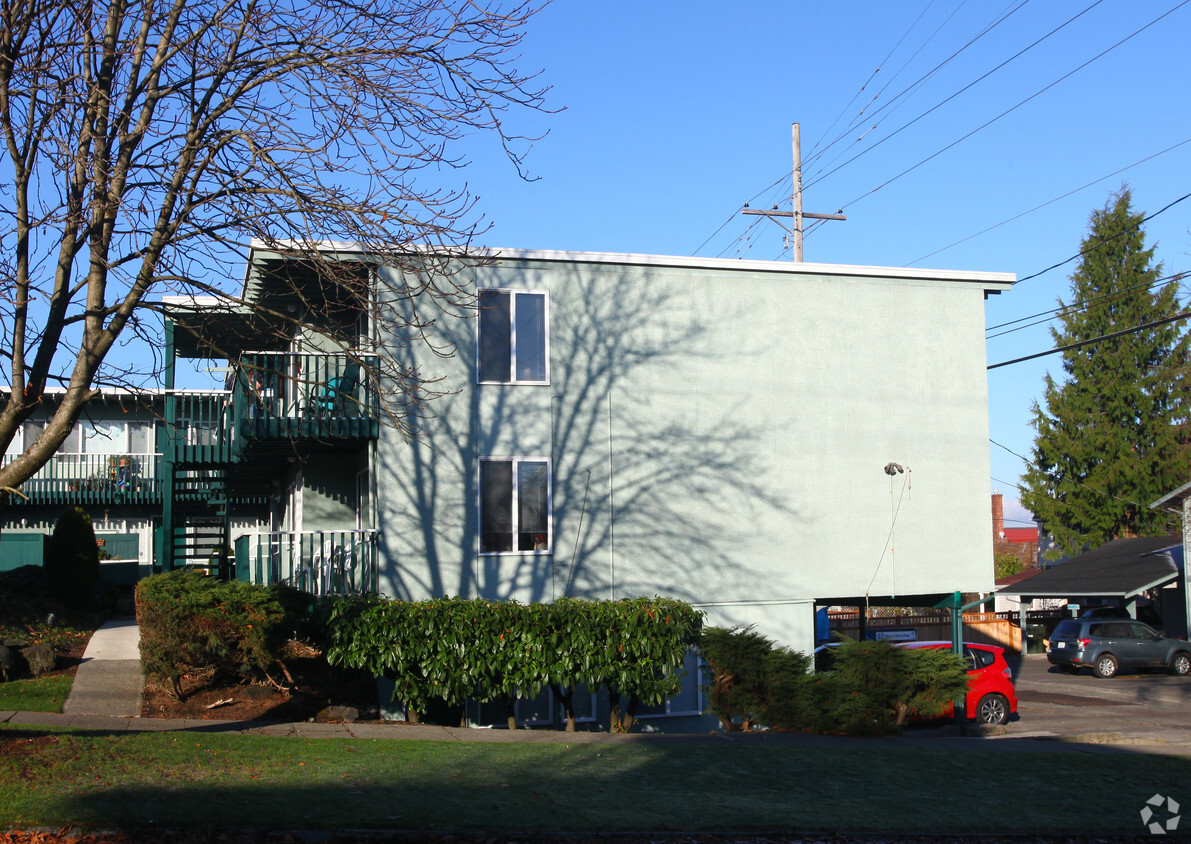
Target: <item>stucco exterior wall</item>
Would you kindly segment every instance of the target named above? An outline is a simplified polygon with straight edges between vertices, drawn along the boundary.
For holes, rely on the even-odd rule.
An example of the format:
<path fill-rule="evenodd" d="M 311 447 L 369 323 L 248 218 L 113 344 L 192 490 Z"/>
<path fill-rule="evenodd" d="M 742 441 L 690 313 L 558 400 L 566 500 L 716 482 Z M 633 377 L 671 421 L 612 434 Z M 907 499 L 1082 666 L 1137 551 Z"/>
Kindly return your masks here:
<path fill-rule="evenodd" d="M 378 449 L 378 510 L 383 536 L 382 591 L 414 599 L 443 593 L 534 601 L 567 595 L 596 598 L 665 594 L 705 607 L 711 624 L 749 624 L 795 648 L 812 647 L 814 600 L 868 594 L 884 597 L 993 588 L 988 524 L 988 420 L 983 331 L 985 282 L 820 272 L 788 265 L 746 269 L 584 261 L 513 260 L 470 269 L 465 276 L 474 287 L 542 291 L 549 296 L 549 385 L 476 385 L 474 320 L 439 319 L 434 339 L 454 343 L 454 358 L 437 358 L 417 343 L 394 342 L 389 353 L 443 379 L 422 437 L 410 444 L 383 434 Z M 480 555 L 477 537 L 477 461 L 478 457 L 549 457 L 553 474 L 553 546 L 550 554 Z M 891 462 L 906 470 L 890 477 L 883 468 Z"/>

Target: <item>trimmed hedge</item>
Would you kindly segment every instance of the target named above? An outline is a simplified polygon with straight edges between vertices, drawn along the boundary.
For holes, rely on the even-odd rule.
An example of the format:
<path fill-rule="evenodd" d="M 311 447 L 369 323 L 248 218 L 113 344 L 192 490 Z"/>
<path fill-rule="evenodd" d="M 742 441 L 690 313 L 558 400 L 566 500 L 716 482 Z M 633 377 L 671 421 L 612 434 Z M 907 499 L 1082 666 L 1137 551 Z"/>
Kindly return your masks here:
<path fill-rule="evenodd" d="M 518 696 L 531 697 L 550 685 L 567 713 L 568 729 L 574 729 L 573 690 L 579 684 L 607 687 L 613 710 L 613 729 L 628 730 L 634 723 L 637 703 L 657 704 L 681 688 L 686 650 L 697 641 L 703 615 L 683 602 L 661 598 L 603 601 L 564 599 L 550 605 L 446 598 L 415 602 L 355 598 L 336 601 L 328 623 L 328 662 L 387 677 L 394 682 L 393 700 L 403 703 L 412 722 L 437 701 L 456 706 L 468 698 L 505 702 L 511 728 L 516 726 L 511 707 Z M 621 698 L 628 701 L 623 713 L 618 706 Z"/>
<path fill-rule="evenodd" d="M 308 598 L 296 590 L 278 586 L 269 587 L 234 581 L 225 581 L 181 570 L 144 578 L 137 584 L 135 595 L 142 664 L 146 675 L 167 681 L 172 694 L 181 699 L 180 677 L 187 673 L 207 670 L 218 674 L 245 677 L 267 675 L 270 669 L 279 665 L 285 645 L 308 612 Z"/>

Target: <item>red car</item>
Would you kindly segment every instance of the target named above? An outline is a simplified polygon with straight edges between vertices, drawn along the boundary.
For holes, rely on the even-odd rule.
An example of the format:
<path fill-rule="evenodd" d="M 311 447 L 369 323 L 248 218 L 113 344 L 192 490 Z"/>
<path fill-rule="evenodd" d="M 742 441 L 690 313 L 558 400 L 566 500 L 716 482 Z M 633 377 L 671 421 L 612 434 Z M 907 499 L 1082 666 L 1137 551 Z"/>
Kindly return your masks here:
<path fill-rule="evenodd" d="M 1017 700 L 1012 680 L 1012 673 L 1003 656 L 1004 649 L 998 646 L 973 643 L 963 643 L 963 657 L 968 667 L 969 691 L 965 699 L 965 714 L 967 719 L 990 725 L 1004 724 L 1017 710 Z M 905 642 L 898 647 L 952 649 L 952 643 L 948 641 Z M 950 708 L 943 717 L 953 714 Z"/>

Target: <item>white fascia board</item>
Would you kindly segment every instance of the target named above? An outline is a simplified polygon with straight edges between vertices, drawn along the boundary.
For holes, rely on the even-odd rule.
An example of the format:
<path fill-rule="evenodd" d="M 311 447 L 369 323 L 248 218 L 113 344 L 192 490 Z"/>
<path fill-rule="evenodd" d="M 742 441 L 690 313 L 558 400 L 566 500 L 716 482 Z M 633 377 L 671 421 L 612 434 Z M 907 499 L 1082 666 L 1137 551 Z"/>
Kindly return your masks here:
<path fill-rule="evenodd" d="M 1149 508 L 1156 509 L 1172 503 L 1180 502 L 1191 493 L 1191 482 L 1188 482 L 1148 505 Z"/>
<path fill-rule="evenodd" d="M 169 306 L 182 307 L 196 310 L 207 309 L 214 306 L 225 305 L 226 300 L 220 297 L 208 295 L 178 294 L 176 295 L 162 295 L 161 300 L 162 304 Z"/>
<path fill-rule="evenodd" d="M 645 266 L 676 268 L 779 273 L 794 275 L 822 275 L 930 281 L 956 282 L 982 284 L 985 291 L 998 293 L 1009 290 L 1016 281 L 1016 274 L 1012 273 L 792 262 L 729 259 L 623 253 L 585 252 L 550 250 L 531 250 L 479 247 L 462 250 L 457 254 L 483 260 L 508 260 L 530 262 L 550 262 Z M 343 255 L 367 255 L 369 250 L 358 242 L 327 241 L 316 246 L 321 251 Z M 256 253 L 278 254 L 262 242 L 255 239 L 251 245 L 250 265 L 254 261 Z M 408 246 L 409 254 L 420 253 L 450 255 L 450 251 L 421 246 Z"/>
<path fill-rule="evenodd" d="M 802 275 L 825 275 L 916 280 L 931 280 L 981 283 L 991 290 L 1008 290 L 1016 280 L 1015 273 L 1005 273 L 831 264 L 783 261 L 767 261 L 655 255 L 531 250 L 492 249 L 488 250 L 472 250 L 470 254 L 488 258 L 500 258 L 512 260 L 612 264 L 697 269 L 739 270 Z"/>

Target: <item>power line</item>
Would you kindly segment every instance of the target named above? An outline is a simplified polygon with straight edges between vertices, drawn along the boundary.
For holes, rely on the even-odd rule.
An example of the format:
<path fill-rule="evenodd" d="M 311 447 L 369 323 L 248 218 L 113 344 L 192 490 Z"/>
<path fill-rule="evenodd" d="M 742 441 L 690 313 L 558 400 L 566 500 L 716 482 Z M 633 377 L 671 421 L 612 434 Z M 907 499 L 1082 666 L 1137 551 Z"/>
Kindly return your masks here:
<path fill-rule="evenodd" d="M 882 105 L 872 113 L 873 118 L 888 109 L 896 110 L 899 101 L 906 97 L 933 76 L 954 59 L 1024 6 L 1030 0 L 1023 0 L 1016 8 L 996 19 L 965 44 Z M 963 4 L 960 4 L 902 66 L 894 75 L 844 129 L 820 151 L 819 147 L 821 142 L 816 142 L 807 160 L 808 165 L 824 155 L 849 134 L 857 130 L 868 106 L 875 102 L 910 63 L 959 11 Z M 857 93 L 824 133 L 825 138 L 842 115 L 852 104 L 885 63 L 883 61 Z M 852 141 L 840 154 L 844 154 L 880 124 L 881 120 L 877 120 L 864 134 Z M 919 17 L 886 58 L 886 63 L 905 38 L 923 16 Z M 821 173 L 822 168 L 814 174 Z M 834 162 L 838 155 L 827 166 Z"/>
<path fill-rule="evenodd" d="M 1046 351 L 987 366 L 986 370 L 990 370 L 1066 351 L 1080 348 L 1087 345 L 1101 342 L 1141 331 L 1150 328 L 1191 317 L 1191 310 L 1157 320 L 1138 326 L 1063 346 Z"/>
<path fill-rule="evenodd" d="M 1085 62 L 981 125 L 874 188 L 842 206 L 842 210 L 896 181 L 971 137 L 1067 79 L 1168 16 L 1191 0 L 1183 0 L 1179 4 L 1119 41 L 1102 51 Z"/>
<path fill-rule="evenodd" d="M 1173 281 L 1177 282 L 1186 276 L 1186 272 L 1181 271 L 1159 278 L 1152 282 L 1145 282 L 1078 302 L 1023 317 L 993 326 L 986 329 L 986 339 L 994 339 L 1020 330 L 1049 322 L 1056 318 L 1088 309 L 1094 304 L 1143 289 L 1149 289 Z M 1017 327 L 995 334 L 988 335 L 987 332 L 1016 325 Z M 1022 325 L 1017 325 L 1022 322 L 1044 316 L 1048 318 Z"/>
<path fill-rule="evenodd" d="M 1174 206 L 1191 197 L 1191 192 L 1173 201 L 1158 211 L 1144 218 L 1135 225 L 1109 238 L 1101 238 L 1094 243 L 1071 257 L 1033 274 L 1016 280 L 1013 284 L 1015 285 L 1035 278 L 1073 261 L 1098 248 L 1102 245 L 1130 233 L 1135 229 Z M 1191 0 L 1184 0 L 1184 2 L 1191 2 Z"/>
<path fill-rule="evenodd" d="M 929 115 L 944 105 L 970 89 L 1035 47 L 1078 19 L 1105 0 L 1097 0 L 1093 4 L 1069 19 L 1040 38 L 1030 44 L 992 69 L 950 95 L 913 119 L 872 145 L 818 178 L 819 179 L 809 181 L 807 185 L 808 188 L 818 181 L 826 178 L 833 174 L 842 168 L 855 161 L 878 147 L 886 141 L 894 137 Z M 956 143 L 960 142 L 981 129 L 1010 112 L 1004 112 L 1004 113 L 978 128 L 972 133 L 959 139 Z M 1047 90 L 1046 88 L 1036 93 L 1030 98 L 1019 103 L 1016 108 Z M 1008 14 L 1012 14 L 1026 4 L 1024 2 Z M 1047 87 L 1051 87 L 1066 78 L 1066 75 Z M 955 145 L 953 144 L 934 154 L 937 155 Z M 918 164 L 915 168 L 928 161 L 935 156 L 931 157 Z M 908 170 L 893 178 L 896 179 L 908 172 Z M 1070 73 L 1077 72 L 1081 67 Z"/>
<path fill-rule="evenodd" d="M 1011 217 L 909 262 L 902 266 L 909 267 L 1009 223 L 1086 189 L 1092 186 L 1129 170 L 1151 160 L 1174 150 L 1191 142 L 1189 138 L 1151 155 L 1146 157 L 1086 184 Z"/>

